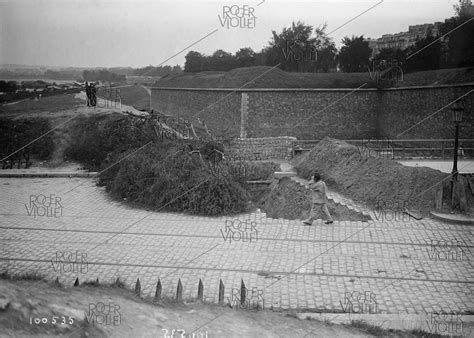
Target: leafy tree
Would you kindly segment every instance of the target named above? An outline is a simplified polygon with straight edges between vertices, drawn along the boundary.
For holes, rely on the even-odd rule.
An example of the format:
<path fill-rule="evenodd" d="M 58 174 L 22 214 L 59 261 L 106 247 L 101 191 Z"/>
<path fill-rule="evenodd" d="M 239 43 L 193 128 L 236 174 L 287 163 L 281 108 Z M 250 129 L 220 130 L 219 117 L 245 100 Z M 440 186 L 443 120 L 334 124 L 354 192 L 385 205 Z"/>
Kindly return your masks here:
<path fill-rule="evenodd" d="M 290 28 L 284 28 L 280 34 L 272 30 L 272 39 L 267 47 L 263 50 L 264 58 L 264 65 L 273 66 L 280 63 L 280 68 L 287 71 L 296 71 L 307 72 L 326 71 L 330 68 L 335 66 L 334 58 L 336 51 L 335 45 L 325 32 L 326 26 L 315 28 L 313 34 L 313 27 L 302 22 L 298 21 L 297 23 L 293 22 Z"/>
<path fill-rule="evenodd" d="M 314 31 L 316 41 L 315 46 L 317 50 L 317 61 L 314 66 L 317 72 L 328 72 L 332 68 L 336 68 L 336 60 L 337 50 L 335 44 L 331 38 L 327 35 L 325 31 L 327 27 L 327 24 L 325 24 L 321 27 L 315 28 L 315 33 Z"/>
<path fill-rule="evenodd" d="M 468 18 L 473 16 L 474 14 L 474 8 L 471 0 L 459 0 L 458 4 L 453 6 L 455 12 L 458 17 L 466 17 Z"/>
<path fill-rule="evenodd" d="M 372 51 L 367 41 L 364 41 L 363 35 L 359 37 L 354 36 L 351 38 L 345 37 L 342 41 L 344 45 L 342 46 L 340 51 L 337 57 L 337 61 L 341 69 L 345 72 L 361 72 L 365 71 L 369 61 Z"/>
<path fill-rule="evenodd" d="M 398 48 L 384 48 L 380 50 L 380 51 L 374 58 L 374 60 L 389 60 L 396 59 L 400 61 L 404 62 L 406 58 L 406 52 Z"/>
<path fill-rule="evenodd" d="M 447 46 L 446 67 L 459 67 L 474 66 L 474 20 L 470 21 L 474 16 L 474 7 L 472 4 L 471 0 L 460 0 L 458 4 L 454 6 L 456 16 L 445 21 L 440 30 L 442 35 L 446 35 L 444 40 L 447 41 Z"/>
<path fill-rule="evenodd" d="M 222 71 L 227 71 L 237 67 L 235 60 L 235 57 L 230 53 L 226 52 L 221 49 L 219 49 L 214 52 L 210 60 L 211 69 L 209 70 Z"/>
<path fill-rule="evenodd" d="M 5 81 L 1 80 L 0 83 L 0 92 L 15 92 L 18 88 L 17 82 L 15 81 Z"/>
<path fill-rule="evenodd" d="M 238 67 L 248 67 L 256 65 L 256 53 L 249 47 L 245 48 L 241 48 L 238 52 L 237 50 L 235 57 L 236 57 L 236 62 Z"/>
<path fill-rule="evenodd" d="M 185 57 L 186 62 L 185 60 L 184 71 L 187 72 L 198 72 L 202 70 L 203 58 L 204 58 L 202 54 L 198 52 L 194 51 L 189 51 Z"/>
<path fill-rule="evenodd" d="M 428 35 L 427 37 L 416 42 L 414 46 L 411 46 L 405 50 L 407 57 L 407 61 L 404 67 L 405 71 L 409 72 L 418 71 L 422 71 L 438 69 L 441 67 L 442 53 L 442 49 L 441 42 L 438 38 Z"/>

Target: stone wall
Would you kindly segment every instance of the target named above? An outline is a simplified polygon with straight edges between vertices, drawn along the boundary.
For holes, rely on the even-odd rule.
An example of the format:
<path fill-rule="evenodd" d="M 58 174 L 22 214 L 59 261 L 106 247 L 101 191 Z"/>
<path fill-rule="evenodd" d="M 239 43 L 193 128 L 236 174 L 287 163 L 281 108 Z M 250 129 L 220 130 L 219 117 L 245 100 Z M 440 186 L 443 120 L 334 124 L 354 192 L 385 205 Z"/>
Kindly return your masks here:
<path fill-rule="evenodd" d="M 231 159 L 250 160 L 284 159 L 291 159 L 292 143 L 296 138 L 292 137 L 266 137 L 264 138 L 251 138 L 241 139 L 241 138 L 232 140 L 229 145 L 226 146 L 225 152 Z"/>
<path fill-rule="evenodd" d="M 474 85 L 469 85 L 426 87 L 418 87 L 383 90 L 381 97 L 380 108 L 378 112 L 378 133 L 390 139 L 425 139 L 429 138 L 440 139 L 450 139 L 454 138 L 454 128 L 452 108 L 451 102 L 465 94 L 474 90 Z M 474 138 L 474 91 L 464 97 L 464 109 L 463 120 L 460 126 L 459 138 Z"/>
<path fill-rule="evenodd" d="M 340 139 L 380 138 L 384 137 L 393 138 L 410 128 L 408 132 L 403 134 L 398 138 L 437 139 L 453 138 L 453 125 L 450 108 L 442 109 L 456 98 L 474 89 L 474 84 L 455 85 L 385 89 L 381 90 L 373 89 L 195 89 L 165 88 L 155 89 L 153 93 L 154 106 L 163 113 L 182 117 L 197 125 L 196 116 L 200 117 L 216 135 L 230 139 L 239 137 L 242 131 L 250 138 L 286 136 L 293 136 L 299 139 L 321 139 L 327 136 Z M 465 109 L 463 122 L 460 129 L 460 138 L 469 138 L 473 136 L 474 117 L 472 113 L 474 105 L 474 95 L 471 93 L 465 97 Z M 242 93 L 246 93 L 248 97 L 247 114 L 243 120 L 241 115 Z M 241 126 L 241 121 L 245 121 L 245 125 Z"/>

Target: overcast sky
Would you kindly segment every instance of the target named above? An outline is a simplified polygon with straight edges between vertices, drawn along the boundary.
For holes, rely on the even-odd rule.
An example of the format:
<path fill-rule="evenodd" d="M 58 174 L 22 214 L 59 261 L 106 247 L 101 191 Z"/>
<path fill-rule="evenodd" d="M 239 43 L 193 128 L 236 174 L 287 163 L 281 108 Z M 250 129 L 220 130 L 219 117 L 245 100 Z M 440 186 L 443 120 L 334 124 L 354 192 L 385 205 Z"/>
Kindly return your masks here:
<path fill-rule="evenodd" d="M 0 0 L 0 64 L 20 64 L 53 66 L 100 67 L 126 66 L 137 67 L 157 65 L 217 29 L 214 33 L 165 63 L 167 65 L 184 64 L 184 56 L 191 49 L 208 55 L 218 49 L 234 53 L 241 48 L 249 47 L 258 52 L 270 41 L 272 29 L 278 32 L 299 20 L 316 27 L 328 23 L 327 33 L 335 29 L 381 1 L 380 4 L 330 35 L 339 47 L 343 36 L 361 35 L 376 38 L 383 34 L 407 31 L 409 25 L 443 21 L 454 14 L 453 6 L 457 0 L 335 0 L 328 1 L 310 0 L 304 1 L 276 0 L 218 1 L 182 0 L 169 1 L 157 0 L 122 1 L 82 0 Z M 246 5 L 254 8 L 255 28 L 223 28 L 217 15 L 222 15 L 223 6 Z"/>

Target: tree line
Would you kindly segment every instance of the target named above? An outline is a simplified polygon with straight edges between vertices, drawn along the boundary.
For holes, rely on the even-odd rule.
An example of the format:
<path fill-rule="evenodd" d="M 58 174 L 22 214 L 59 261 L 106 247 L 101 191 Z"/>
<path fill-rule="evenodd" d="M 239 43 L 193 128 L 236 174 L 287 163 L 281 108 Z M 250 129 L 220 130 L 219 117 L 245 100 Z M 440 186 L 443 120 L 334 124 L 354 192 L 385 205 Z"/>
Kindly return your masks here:
<path fill-rule="evenodd" d="M 365 72 L 373 60 L 383 60 L 396 59 L 403 64 L 405 72 L 423 71 L 444 68 L 452 68 L 474 66 L 474 21 L 468 21 L 474 17 L 474 12 L 471 0 L 459 0 L 458 4 L 454 6 L 455 16 L 448 19 L 441 25 L 438 36 L 434 36 L 433 32 L 429 32 L 425 38 L 420 39 L 413 45 L 403 50 L 391 48 L 382 49 L 376 56 L 372 58 L 372 50 L 363 35 L 343 38 L 341 47 L 338 51 L 335 44 L 326 32 L 326 25 L 315 28 L 300 21 L 293 23 L 290 28 L 285 28 L 279 33 L 272 31 L 272 36 L 267 46 L 259 52 L 254 52 L 251 47 L 242 48 L 234 54 L 225 51 L 221 49 L 217 50 L 211 55 L 205 55 L 195 51 L 188 52 L 185 58 L 184 72 L 216 71 L 228 71 L 234 68 L 256 66 L 274 66 L 278 64 L 280 69 L 292 72 L 326 72 L 340 70 L 344 72 Z"/>

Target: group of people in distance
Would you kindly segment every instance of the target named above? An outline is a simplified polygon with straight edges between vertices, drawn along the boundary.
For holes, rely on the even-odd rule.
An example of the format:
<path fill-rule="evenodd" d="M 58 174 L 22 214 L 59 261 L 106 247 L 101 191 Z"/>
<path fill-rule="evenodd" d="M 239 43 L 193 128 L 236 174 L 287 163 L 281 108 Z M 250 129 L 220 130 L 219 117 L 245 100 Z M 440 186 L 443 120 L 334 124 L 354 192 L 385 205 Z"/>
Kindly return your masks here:
<path fill-rule="evenodd" d="M 85 84 L 85 89 L 87 97 L 87 106 L 93 106 L 95 107 L 97 103 L 97 92 L 96 85 L 95 83 L 87 82 Z"/>

